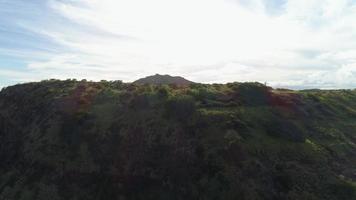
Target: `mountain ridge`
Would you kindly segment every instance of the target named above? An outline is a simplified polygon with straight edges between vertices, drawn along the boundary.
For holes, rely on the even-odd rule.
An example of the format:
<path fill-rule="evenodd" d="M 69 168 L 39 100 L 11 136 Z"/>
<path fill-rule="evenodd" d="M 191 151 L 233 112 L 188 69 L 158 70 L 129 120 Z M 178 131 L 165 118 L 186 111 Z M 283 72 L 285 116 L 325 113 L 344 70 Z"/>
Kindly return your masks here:
<path fill-rule="evenodd" d="M 163 75 L 157 74 L 154 75 L 141 78 L 133 82 L 135 84 L 162 84 L 160 85 L 169 84 L 173 84 L 182 86 L 186 86 L 192 84 L 193 82 L 186 79 L 180 76 L 171 76 L 167 74 Z"/>

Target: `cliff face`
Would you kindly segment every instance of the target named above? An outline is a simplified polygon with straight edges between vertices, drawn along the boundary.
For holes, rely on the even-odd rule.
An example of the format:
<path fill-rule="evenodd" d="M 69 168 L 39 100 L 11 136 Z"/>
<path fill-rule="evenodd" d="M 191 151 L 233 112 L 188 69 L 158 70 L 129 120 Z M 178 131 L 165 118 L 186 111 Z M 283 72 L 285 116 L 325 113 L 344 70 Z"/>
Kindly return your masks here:
<path fill-rule="evenodd" d="M 298 91 L 274 90 L 257 83 L 234 83 L 223 85 L 213 85 L 191 84 L 186 87 L 173 87 L 165 85 L 140 85 L 117 82 L 85 82 L 52 80 L 9 87 L 0 91 L 0 199 L 137 199 L 325 199 L 356 199 L 355 187 L 356 141 L 356 91 L 349 90 L 329 91 Z"/>

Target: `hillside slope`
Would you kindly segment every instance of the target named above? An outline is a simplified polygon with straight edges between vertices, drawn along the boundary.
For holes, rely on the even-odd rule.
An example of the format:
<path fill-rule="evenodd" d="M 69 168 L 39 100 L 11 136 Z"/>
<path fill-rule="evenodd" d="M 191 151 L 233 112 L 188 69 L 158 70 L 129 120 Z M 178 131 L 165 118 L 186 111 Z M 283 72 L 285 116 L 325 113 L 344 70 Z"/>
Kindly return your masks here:
<path fill-rule="evenodd" d="M 274 90 L 258 83 L 239 83 L 206 85 L 193 83 L 188 87 L 180 88 L 163 85 L 139 85 L 117 82 L 80 82 L 72 80 L 62 81 L 51 80 L 14 86 L 3 89 L 0 94 L 0 199 L 18 200 L 51 199 L 91 200 L 132 199 L 156 200 L 165 199 L 225 199 L 265 199 L 269 200 L 288 199 L 356 199 L 356 122 L 356 90 L 314 91 L 300 91 Z"/>
<path fill-rule="evenodd" d="M 171 84 L 181 86 L 186 86 L 191 84 L 194 83 L 182 77 L 177 76 L 163 75 L 155 74 L 157 75 L 150 76 L 143 78 L 137 80 L 132 83 L 137 84 L 157 84 L 155 85 Z"/>

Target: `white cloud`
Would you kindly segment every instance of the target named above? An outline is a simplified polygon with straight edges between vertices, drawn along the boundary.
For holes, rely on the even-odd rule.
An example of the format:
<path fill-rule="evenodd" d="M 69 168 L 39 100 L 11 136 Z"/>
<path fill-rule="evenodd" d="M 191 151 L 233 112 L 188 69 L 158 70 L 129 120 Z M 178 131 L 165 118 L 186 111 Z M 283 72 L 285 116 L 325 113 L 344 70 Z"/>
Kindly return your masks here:
<path fill-rule="evenodd" d="M 141 0 L 92 0 L 66 1 L 50 0 L 49 5 L 53 11 L 79 25 L 75 27 L 52 24 L 48 27 L 26 27 L 55 41 L 71 49 L 71 52 L 51 56 L 47 61 L 29 63 L 29 70 L 60 78 L 77 77 L 97 80 L 102 79 L 120 79 L 131 81 L 145 75 L 160 73 L 186 76 L 194 81 L 209 82 L 250 81 L 266 81 L 275 86 L 300 87 L 356 87 L 356 77 L 354 64 L 356 59 L 356 5 L 350 0 L 289 0 L 277 9 L 283 9 L 276 15 L 270 15 L 266 0 L 243 1 L 239 0 L 153 0 L 149 1 Z"/>

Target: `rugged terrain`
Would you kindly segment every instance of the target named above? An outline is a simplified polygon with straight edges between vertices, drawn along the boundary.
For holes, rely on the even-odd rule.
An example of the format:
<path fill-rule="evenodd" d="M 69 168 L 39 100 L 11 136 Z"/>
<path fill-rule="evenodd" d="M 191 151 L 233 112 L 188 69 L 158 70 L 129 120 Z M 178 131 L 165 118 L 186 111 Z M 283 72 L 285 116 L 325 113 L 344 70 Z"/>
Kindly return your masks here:
<path fill-rule="evenodd" d="M 319 90 L 295 91 L 270 88 L 258 83 L 238 83 L 205 85 L 193 83 L 180 85 L 144 84 L 101 81 L 102 82 L 48 80 L 36 83 L 29 83 L 3 88 L 0 95 L 0 199 L 5 200 L 63 199 L 67 200 L 154 199 L 205 199 L 244 199 L 248 200 L 261 199 L 273 200 L 284 199 L 298 199 L 349 200 L 356 199 L 356 90 Z"/>

